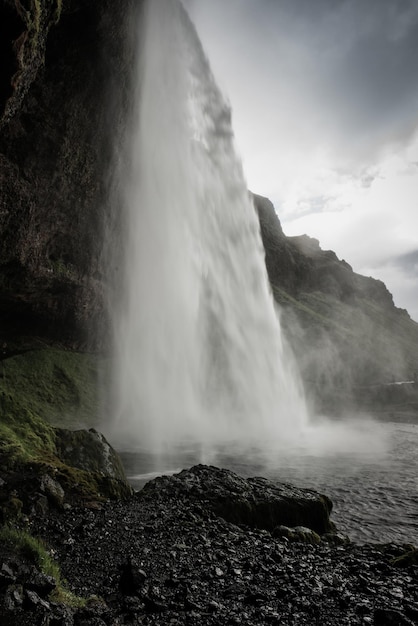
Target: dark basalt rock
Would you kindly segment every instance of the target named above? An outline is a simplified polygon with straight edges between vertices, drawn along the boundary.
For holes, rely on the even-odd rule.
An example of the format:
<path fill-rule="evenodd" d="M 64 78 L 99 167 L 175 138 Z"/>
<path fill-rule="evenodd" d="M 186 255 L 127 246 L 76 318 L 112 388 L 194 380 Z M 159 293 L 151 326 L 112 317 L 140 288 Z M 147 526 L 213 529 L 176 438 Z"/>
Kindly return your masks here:
<path fill-rule="evenodd" d="M 147 577 L 147 575 L 141 567 L 135 560 L 134 558 L 130 557 L 126 563 L 122 565 L 119 587 L 121 592 L 125 595 L 133 595 L 143 587 Z"/>
<path fill-rule="evenodd" d="M 18 461 L 8 464 L 4 463 L 0 470 L 3 477 L 0 483 L 0 524 L 15 524 L 28 516 L 47 517 L 53 509 L 62 510 L 81 503 L 99 508 L 106 499 L 130 498 L 133 493 L 118 455 L 103 435 L 93 429 L 74 431 L 63 429 L 53 429 L 56 440 L 56 450 L 46 452 L 45 463 L 39 457 L 30 461 Z"/>
<path fill-rule="evenodd" d="M 127 21 L 132 1 L 116 2 L 109 0 L 30 0 L 25 3 L 8 1 L 0 3 L 0 32 L 4 63 L 0 71 L 0 235 L 2 242 L 0 257 L 0 306 L 1 334 L 8 341 L 23 334 L 27 337 L 41 337 L 73 346 L 97 345 L 99 340 L 90 333 L 105 321 L 101 259 L 105 226 L 111 221 L 105 207 L 110 184 L 107 173 L 111 159 L 113 142 L 125 127 L 120 117 L 127 113 L 128 68 L 132 64 Z"/>
<path fill-rule="evenodd" d="M 162 497 L 186 498 L 190 502 L 197 502 L 203 506 L 208 507 L 219 516 L 232 523 L 271 531 L 278 526 L 304 526 L 320 534 L 328 532 L 334 528 L 328 516 L 332 509 L 332 503 L 327 497 L 309 489 L 302 489 L 286 484 L 277 485 L 259 477 L 245 479 L 226 469 L 199 465 L 171 477 L 161 477 L 147 484 L 139 495 L 141 498 L 156 492 Z"/>
<path fill-rule="evenodd" d="M 89 472 L 96 472 L 100 474 L 126 482 L 126 476 L 120 458 L 114 449 L 102 434 L 94 429 L 73 431 L 66 429 L 55 428 L 57 454 L 62 462 L 70 466 Z"/>
<path fill-rule="evenodd" d="M 282 326 L 295 354 L 307 394 L 318 413 L 338 415 L 346 411 L 361 411 L 373 412 L 386 419 L 417 421 L 417 384 L 411 391 L 411 399 L 405 393 L 400 400 L 385 393 L 385 400 L 381 396 L 382 385 L 395 381 L 414 380 L 418 367 L 416 347 L 418 343 L 418 326 L 405 311 L 395 307 L 392 296 L 381 281 L 355 273 L 347 262 L 339 259 L 333 251 L 321 249 L 318 240 L 305 235 L 288 237 L 284 234 L 273 205 L 267 198 L 253 195 L 254 203 L 259 217 L 261 234 L 266 254 L 266 265 L 274 297 L 281 307 Z"/>
<path fill-rule="evenodd" d="M 29 594 L 25 583 L 29 569 L 22 569 L 22 576 L 3 555 L 0 544 L 0 562 L 7 564 L 16 579 L 11 582 L 7 569 L 0 590 L 0 624 L 36 626 L 42 623 L 57 624 L 64 626 L 133 624 L 207 626 L 231 625 L 244 626 L 266 626 L 273 623 L 288 626 L 363 626 L 367 624 L 415 624 L 418 607 L 418 589 L 416 583 L 416 565 L 407 561 L 401 569 L 392 563 L 406 551 L 403 546 L 357 546 L 351 543 L 333 545 L 321 538 L 319 543 L 306 543 L 281 536 L 275 537 L 267 530 L 231 523 L 215 512 L 217 492 L 223 498 L 228 493 L 240 507 L 240 493 L 252 501 L 256 498 L 270 500 L 274 491 L 267 481 L 241 479 L 230 472 L 204 466 L 198 466 L 172 477 L 154 480 L 139 494 L 127 501 L 107 502 L 99 511 L 75 507 L 63 512 L 53 511 L 46 517 L 32 518 L 32 527 L 53 551 L 72 592 L 89 599 L 85 607 L 69 609 L 34 591 L 44 603 Z M 293 527 L 293 533 L 306 532 Z"/>

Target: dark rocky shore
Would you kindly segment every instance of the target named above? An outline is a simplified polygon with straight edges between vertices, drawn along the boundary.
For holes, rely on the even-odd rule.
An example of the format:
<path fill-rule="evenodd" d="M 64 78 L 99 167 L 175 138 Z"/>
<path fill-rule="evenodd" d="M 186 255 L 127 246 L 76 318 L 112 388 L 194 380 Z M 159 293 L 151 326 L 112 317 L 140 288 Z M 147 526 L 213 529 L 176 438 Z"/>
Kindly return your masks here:
<path fill-rule="evenodd" d="M 413 546 L 379 545 L 355 545 L 338 534 L 329 517 L 332 506 L 328 498 L 310 490 L 297 489 L 287 485 L 276 486 L 263 479 L 242 479 L 230 471 L 204 466 L 196 466 L 175 476 L 158 478 L 147 484 L 143 490 L 124 500 L 102 502 L 93 500 L 81 506 L 63 501 L 58 509 L 49 497 L 48 511 L 41 512 L 35 502 L 25 520 L 27 530 L 43 540 L 60 567 L 67 589 L 74 594 L 72 603 L 58 602 L 50 595 L 56 582 L 27 560 L 1 545 L 0 553 L 0 622 L 2 626 L 29 625 L 69 626 L 164 625 L 318 625 L 409 625 L 418 623 L 418 558 Z M 75 596 L 88 600 L 74 602 Z"/>

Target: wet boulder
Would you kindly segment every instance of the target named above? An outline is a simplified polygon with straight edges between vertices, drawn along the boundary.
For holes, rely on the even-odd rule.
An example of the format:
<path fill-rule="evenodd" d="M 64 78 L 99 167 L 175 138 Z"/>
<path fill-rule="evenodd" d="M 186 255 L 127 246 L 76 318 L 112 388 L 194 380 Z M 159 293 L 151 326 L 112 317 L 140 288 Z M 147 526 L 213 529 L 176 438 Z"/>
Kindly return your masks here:
<path fill-rule="evenodd" d="M 119 456 L 103 435 L 94 429 L 86 430 L 78 430 L 74 431 L 58 428 L 56 431 L 56 446 L 58 455 L 61 461 L 70 466 L 89 472 L 96 472 L 104 476 L 124 481 L 126 481 L 125 473 L 121 462 Z"/>
<path fill-rule="evenodd" d="M 229 522 L 240 525 L 271 531 L 280 526 L 286 526 L 292 528 L 300 526 L 311 530 L 319 535 L 333 531 L 334 526 L 330 519 L 332 504 L 329 498 L 311 489 L 303 489 L 282 483 L 273 483 L 261 477 L 243 478 L 229 470 L 203 465 L 198 465 L 171 477 L 160 477 L 146 484 L 139 497 L 157 496 L 163 498 L 187 499 L 211 511 Z"/>
<path fill-rule="evenodd" d="M 120 459 L 117 453 L 102 434 L 93 429 L 72 431 L 58 428 L 56 432 L 56 448 L 57 456 L 63 465 L 58 469 L 66 492 L 67 502 L 81 499 L 94 501 L 95 500 L 128 498 L 134 493 L 128 482 Z"/>

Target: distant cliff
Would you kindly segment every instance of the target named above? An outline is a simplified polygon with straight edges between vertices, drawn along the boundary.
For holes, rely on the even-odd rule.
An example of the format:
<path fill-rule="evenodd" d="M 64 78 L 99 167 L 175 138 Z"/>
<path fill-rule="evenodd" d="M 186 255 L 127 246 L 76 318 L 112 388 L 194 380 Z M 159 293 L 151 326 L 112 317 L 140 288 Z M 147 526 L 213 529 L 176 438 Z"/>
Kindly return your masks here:
<path fill-rule="evenodd" d="M 288 237 L 284 234 L 278 217 L 271 202 L 266 198 L 254 195 L 254 201 L 260 218 L 261 232 L 266 254 L 266 264 L 274 296 L 282 311 L 282 322 L 297 358 L 308 393 L 319 408 L 335 410 L 359 405 L 364 408 L 387 404 L 389 400 L 396 399 L 396 405 L 407 404 L 403 409 L 418 415 L 418 394 L 408 395 L 416 384 L 409 387 L 404 400 L 397 387 L 397 395 L 388 391 L 391 383 L 403 381 L 416 381 L 418 369 L 418 324 L 412 320 L 406 311 L 395 307 L 392 296 L 382 281 L 354 273 L 348 262 L 339 260 L 333 251 L 323 251 L 317 240 L 307 236 Z"/>

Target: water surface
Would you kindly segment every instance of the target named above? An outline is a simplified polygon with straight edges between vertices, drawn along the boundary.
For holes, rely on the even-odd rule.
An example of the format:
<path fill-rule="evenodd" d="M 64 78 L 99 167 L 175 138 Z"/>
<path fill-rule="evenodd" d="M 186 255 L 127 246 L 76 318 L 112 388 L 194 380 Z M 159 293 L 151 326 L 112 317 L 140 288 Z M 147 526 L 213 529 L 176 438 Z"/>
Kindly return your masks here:
<path fill-rule="evenodd" d="M 364 437 L 364 445 L 352 452 L 337 444 L 334 452 L 329 446 L 317 447 L 310 451 L 303 447 L 285 451 L 263 457 L 259 452 L 239 454 L 226 450 L 211 452 L 189 449 L 159 458 L 140 451 L 121 452 L 129 479 L 134 487 L 139 489 L 149 480 L 160 474 L 171 474 L 202 461 L 230 469 L 245 477 L 261 475 L 273 481 L 290 483 L 303 487 L 314 488 L 330 497 L 334 505 L 332 518 L 340 530 L 357 542 L 375 542 L 418 543 L 418 481 L 417 468 L 418 426 L 413 424 L 377 423 L 373 425 L 376 433 Z M 381 443 L 374 448 L 370 436 Z"/>

